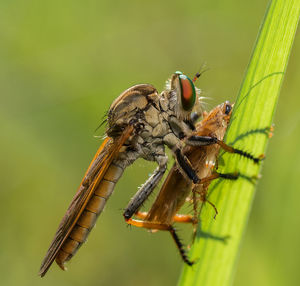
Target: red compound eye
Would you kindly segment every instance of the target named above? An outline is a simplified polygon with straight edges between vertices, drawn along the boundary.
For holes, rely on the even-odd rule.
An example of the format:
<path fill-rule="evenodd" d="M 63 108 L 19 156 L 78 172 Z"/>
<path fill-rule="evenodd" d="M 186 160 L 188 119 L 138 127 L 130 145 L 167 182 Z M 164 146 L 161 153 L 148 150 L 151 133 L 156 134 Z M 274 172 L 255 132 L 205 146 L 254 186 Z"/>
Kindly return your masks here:
<path fill-rule="evenodd" d="M 183 109 L 187 111 L 192 109 L 195 103 L 196 98 L 196 94 L 195 87 L 191 79 L 186 76 L 182 74 L 179 75 L 179 80 L 181 91 L 181 100 Z"/>

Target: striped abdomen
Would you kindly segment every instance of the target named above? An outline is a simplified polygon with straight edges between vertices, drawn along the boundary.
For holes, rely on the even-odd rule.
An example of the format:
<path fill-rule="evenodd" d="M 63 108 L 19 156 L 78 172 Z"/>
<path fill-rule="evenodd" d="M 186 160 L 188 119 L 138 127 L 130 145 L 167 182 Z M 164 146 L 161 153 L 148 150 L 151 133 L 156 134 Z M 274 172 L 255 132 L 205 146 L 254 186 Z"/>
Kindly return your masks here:
<path fill-rule="evenodd" d="M 101 212 L 102 212 L 107 201 L 114 189 L 115 185 L 121 176 L 124 170 L 123 168 L 112 163 L 106 172 L 102 180 L 87 204 L 84 210 L 80 216 L 70 234 L 63 244 L 56 256 L 56 263 L 64 270 L 64 263 L 72 258 L 81 245 L 85 242 L 89 233 L 94 226 L 97 218 Z"/>

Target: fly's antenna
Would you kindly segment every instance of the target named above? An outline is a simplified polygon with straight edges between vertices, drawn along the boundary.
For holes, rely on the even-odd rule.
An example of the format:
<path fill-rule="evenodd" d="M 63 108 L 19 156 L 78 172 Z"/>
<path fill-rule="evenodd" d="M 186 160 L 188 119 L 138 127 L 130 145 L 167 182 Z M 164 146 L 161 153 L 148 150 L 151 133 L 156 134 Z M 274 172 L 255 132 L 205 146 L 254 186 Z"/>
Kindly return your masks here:
<path fill-rule="evenodd" d="M 192 81 L 195 82 L 201 75 L 201 73 L 199 72 L 197 72 L 194 77 Z"/>
<path fill-rule="evenodd" d="M 95 130 L 94 133 L 96 133 L 102 126 L 107 124 L 108 120 L 108 112 L 106 112 L 106 114 L 102 117 L 102 121 Z M 105 133 L 104 135 L 95 135 L 92 137 L 97 138 L 105 139 L 107 137 Z"/>
<path fill-rule="evenodd" d="M 195 75 L 192 81 L 195 82 L 196 82 L 197 79 L 205 72 L 209 70 L 210 69 L 206 67 L 206 63 L 203 63 L 199 70 Z"/>

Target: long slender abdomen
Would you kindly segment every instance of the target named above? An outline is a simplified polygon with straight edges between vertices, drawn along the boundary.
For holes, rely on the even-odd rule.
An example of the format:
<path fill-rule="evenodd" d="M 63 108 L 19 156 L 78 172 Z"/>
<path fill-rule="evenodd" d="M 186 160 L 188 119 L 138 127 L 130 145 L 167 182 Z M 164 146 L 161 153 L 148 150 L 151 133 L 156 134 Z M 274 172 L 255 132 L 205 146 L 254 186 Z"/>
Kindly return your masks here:
<path fill-rule="evenodd" d="M 95 191 L 93 195 L 90 199 L 75 225 L 70 234 L 60 249 L 56 257 L 56 262 L 64 271 L 64 263 L 72 258 L 81 245 L 85 242 L 89 233 L 94 226 L 97 218 L 103 210 L 106 203 L 108 199 L 112 193 L 114 189 L 115 185 L 121 176 L 124 170 L 123 168 L 112 163 L 105 174 L 98 187 Z"/>

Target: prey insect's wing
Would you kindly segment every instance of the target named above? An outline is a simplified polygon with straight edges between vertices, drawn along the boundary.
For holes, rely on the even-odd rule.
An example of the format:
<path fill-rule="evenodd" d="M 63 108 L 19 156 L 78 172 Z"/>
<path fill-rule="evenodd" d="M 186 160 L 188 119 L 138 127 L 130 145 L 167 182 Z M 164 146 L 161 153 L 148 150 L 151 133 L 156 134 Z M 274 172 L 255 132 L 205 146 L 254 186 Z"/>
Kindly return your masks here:
<path fill-rule="evenodd" d="M 175 164 L 174 164 L 165 180 L 157 197 L 150 210 L 146 219 L 148 221 L 156 222 L 160 222 L 168 224 L 171 224 L 176 213 L 181 207 L 185 202 L 186 198 L 190 192 L 191 182 L 184 177 L 179 170 Z"/>
<path fill-rule="evenodd" d="M 44 276 L 56 257 L 61 247 L 73 228 L 97 187 L 98 186 L 113 160 L 115 159 L 123 145 L 133 132 L 133 126 L 127 126 L 119 138 L 114 139 L 107 137 L 98 150 L 85 174 L 83 179 L 60 224 L 53 240 L 41 265 L 39 273 L 40 276 Z"/>

